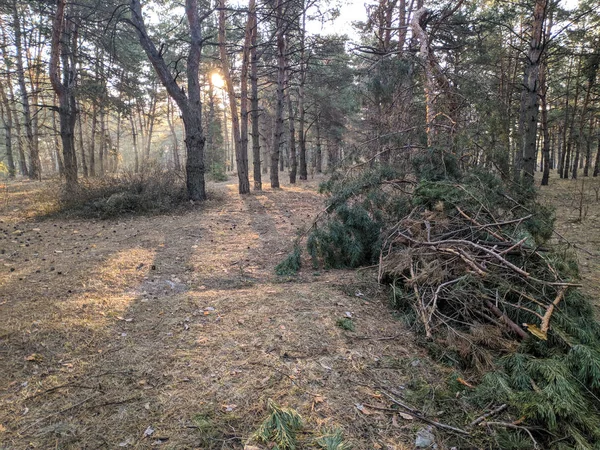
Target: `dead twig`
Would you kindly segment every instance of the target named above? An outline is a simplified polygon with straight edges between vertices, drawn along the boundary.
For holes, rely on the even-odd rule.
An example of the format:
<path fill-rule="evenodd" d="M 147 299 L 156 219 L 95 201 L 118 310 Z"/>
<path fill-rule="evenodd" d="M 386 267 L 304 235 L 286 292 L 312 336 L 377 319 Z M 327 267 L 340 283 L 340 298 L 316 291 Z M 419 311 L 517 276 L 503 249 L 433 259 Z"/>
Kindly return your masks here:
<path fill-rule="evenodd" d="M 515 429 L 524 430 L 529 436 L 533 443 L 533 448 L 537 449 L 540 448 L 538 444 L 530 430 L 526 427 L 506 422 L 489 422 L 483 421 L 479 426 L 496 426 Z"/>
<path fill-rule="evenodd" d="M 503 404 L 498 407 L 492 410 L 491 411 L 480 416 L 469 424 L 468 427 L 473 427 L 484 421 L 486 419 L 493 416 L 498 414 L 508 408 L 508 404 Z"/>
<path fill-rule="evenodd" d="M 488 300 L 485 300 L 486 305 L 500 320 L 520 337 L 523 339 L 527 338 L 527 333 L 498 308 Z"/>
<path fill-rule="evenodd" d="M 437 427 L 457 433 L 464 435 L 470 435 L 470 433 L 464 430 L 445 424 L 431 420 L 416 412 L 416 410 L 403 403 L 384 391 L 383 394 L 393 403 L 405 409 L 409 414 L 417 419 L 430 424 Z"/>
<path fill-rule="evenodd" d="M 55 412 L 33 422 L 27 426 L 23 429 L 19 431 L 21 434 L 25 432 L 31 428 L 40 424 L 51 418 L 65 413 L 80 406 L 96 397 L 99 394 L 95 393 L 94 394 L 75 404 Z"/>

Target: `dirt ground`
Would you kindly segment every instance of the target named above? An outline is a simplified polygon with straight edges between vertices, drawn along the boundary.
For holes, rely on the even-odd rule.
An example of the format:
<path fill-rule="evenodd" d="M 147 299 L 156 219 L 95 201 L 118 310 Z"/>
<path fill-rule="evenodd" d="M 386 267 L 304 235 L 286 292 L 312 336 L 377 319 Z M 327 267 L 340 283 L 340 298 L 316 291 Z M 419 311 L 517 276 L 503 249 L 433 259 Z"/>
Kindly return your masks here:
<path fill-rule="evenodd" d="M 316 193 L 317 181 L 240 197 L 233 182 L 210 185 L 211 199 L 193 210 L 181 214 L 130 218 L 109 221 L 77 220 L 32 220 L 38 190 L 48 188 L 38 183 L 14 182 L 0 190 L 0 449 L 111 449 L 116 448 L 211 449 L 243 449 L 266 414 L 267 398 L 297 410 L 305 419 L 300 448 L 315 448 L 314 438 L 328 429 L 341 428 L 354 449 L 412 449 L 416 433 L 424 424 L 397 413 L 381 394 L 382 387 L 406 394 L 419 390 L 432 399 L 451 374 L 430 361 L 411 333 L 389 309 L 371 271 L 315 271 L 305 265 L 297 279 L 276 277 L 273 267 L 284 258 L 298 229 L 310 224 L 322 206 L 323 198 Z M 579 182 L 552 179 L 550 187 L 542 189 L 542 197 L 557 207 L 557 231 L 577 247 L 585 290 L 600 299 L 600 203 L 596 200 L 593 180 L 584 187 L 585 217 L 579 220 Z M 416 406 L 441 421 L 461 407 L 450 397 L 444 411 L 429 410 L 427 403 Z M 349 315 L 357 326 L 354 332 L 342 330 L 335 322 Z M 437 435 L 439 448 L 448 448 L 443 436 Z"/>
<path fill-rule="evenodd" d="M 540 197 L 542 201 L 554 207 L 556 212 L 556 227 L 555 242 L 564 244 L 566 249 L 575 251 L 579 262 L 581 279 L 583 290 L 593 298 L 600 315 L 600 178 L 582 177 L 578 180 L 557 178 L 556 173 L 552 173 L 548 187 L 540 187 Z"/>
<path fill-rule="evenodd" d="M 211 185 L 211 200 L 183 214 L 130 218 L 110 221 L 58 220 L 35 221 L 30 218 L 36 191 L 42 189 L 39 183 L 17 182 L 5 186 L 0 199 L 0 449 L 99 449 L 103 448 L 242 449 L 265 416 L 267 399 L 297 410 L 304 418 L 303 448 L 314 448 L 315 437 L 325 429 L 340 428 L 356 449 L 412 449 L 416 431 L 424 424 L 396 415 L 376 389 L 382 385 L 398 391 L 443 383 L 447 373 L 426 369 L 428 357 L 381 299 L 372 272 L 316 272 L 307 267 L 293 281 L 274 276 L 274 266 L 284 258 L 298 229 L 312 221 L 324 201 L 316 192 L 317 181 L 304 184 L 240 197 L 233 182 Z M 353 333 L 336 326 L 336 321 L 350 315 L 357 326 Z"/>

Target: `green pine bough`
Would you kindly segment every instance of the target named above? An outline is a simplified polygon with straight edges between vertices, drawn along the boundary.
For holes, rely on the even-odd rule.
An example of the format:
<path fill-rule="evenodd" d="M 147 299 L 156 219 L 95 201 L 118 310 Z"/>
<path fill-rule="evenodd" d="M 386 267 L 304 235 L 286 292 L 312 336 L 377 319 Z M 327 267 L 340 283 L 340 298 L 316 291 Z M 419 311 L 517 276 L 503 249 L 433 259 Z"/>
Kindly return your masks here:
<path fill-rule="evenodd" d="M 568 250 L 552 243 L 553 211 L 537 203 L 533 193 L 507 184 L 492 174 L 474 170 L 462 175 L 451 158 L 428 155 L 415 168 L 416 178 L 411 181 L 391 167 L 383 167 L 335 176 L 320 188 L 329 195 L 326 212 L 306 236 L 306 248 L 315 268 L 351 268 L 379 265 L 380 281 L 393 286 L 395 307 L 407 311 L 416 326 L 427 336 L 427 348 L 477 383 L 463 395 L 477 411 L 506 403 L 508 407 L 496 417 L 481 421 L 473 432 L 482 429 L 493 430 L 493 444 L 505 448 L 600 449 L 600 324 L 596 320 L 590 300 L 577 289 L 578 270 L 576 260 Z M 294 267 L 300 268 L 300 246 L 294 248 Z"/>

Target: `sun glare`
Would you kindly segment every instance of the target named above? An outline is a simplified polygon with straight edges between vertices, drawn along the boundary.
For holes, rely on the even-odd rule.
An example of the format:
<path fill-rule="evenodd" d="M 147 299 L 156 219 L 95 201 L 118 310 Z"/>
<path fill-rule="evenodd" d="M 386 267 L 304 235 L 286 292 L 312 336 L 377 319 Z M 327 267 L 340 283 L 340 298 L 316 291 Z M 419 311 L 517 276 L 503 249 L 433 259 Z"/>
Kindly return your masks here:
<path fill-rule="evenodd" d="M 211 82 L 213 86 L 219 88 L 223 88 L 224 86 L 224 81 L 222 76 L 217 72 L 213 72 L 211 75 Z"/>

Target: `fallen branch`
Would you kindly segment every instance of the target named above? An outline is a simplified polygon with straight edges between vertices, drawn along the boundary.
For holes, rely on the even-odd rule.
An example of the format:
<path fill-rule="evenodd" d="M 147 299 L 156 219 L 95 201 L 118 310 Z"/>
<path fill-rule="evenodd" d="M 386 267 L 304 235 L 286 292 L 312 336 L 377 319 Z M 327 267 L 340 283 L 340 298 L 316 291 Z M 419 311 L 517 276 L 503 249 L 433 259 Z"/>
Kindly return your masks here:
<path fill-rule="evenodd" d="M 489 412 L 482 415 L 473 421 L 467 426 L 472 427 L 473 427 L 484 421 L 486 419 L 493 416 L 498 414 L 506 409 L 507 409 L 508 405 L 506 404 L 502 404 L 502 405 L 496 408 Z"/>
<path fill-rule="evenodd" d="M 488 300 L 485 300 L 486 305 L 502 322 L 523 339 L 527 338 L 527 333 L 498 308 Z"/>
<path fill-rule="evenodd" d="M 500 263 L 526 278 L 530 278 L 530 274 L 522 269 L 511 263 L 499 254 L 483 246 L 467 240 L 447 240 L 427 242 L 418 241 L 399 231 L 398 234 L 407 240 L 417 245 L 428 246 L 455 245 L 461 245 L 471 247 L 479 250 L 489 255 L 500 262 Z"/>
<path fill-rule="evenodd" d="M 480 426 L 488 425 L 486 426 L 497 426 L 516 429 L 523 430 L 528 434 L 533 443 L 533 448 L 537 449 L 540 448 L 538 444 L 530 430 L 526 427 L 513 424 L 514 423 L 500 422 L 487 422 L 485 421 L 480 424 Z"/>
<path fill-rule="evenodd" d="M 466 431 L 449 425 L 434 421 L 425 417 L 418 413 L 412 408 L 400 401 L 396 399 L 392 396 L 384 391 L 383 394 L 393 403 L 405 409 L 409 414 L 417 419 L 430 424 L 439 428 L 445 429 L 451 431 L 464 435 L 470 435 L 470 433 Z"/>
<path fill-rule="evenodd" d="M 563 286 L 559 291 L 553 303 L 549 306 L 544 315 L 541 323 L 540 330 L 545 334 L 548 332 L 550 319 L 555 308 L 562 299 L 568 288 L 567 286 Z"/>

